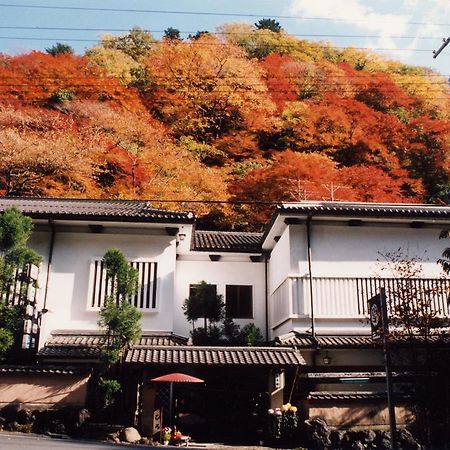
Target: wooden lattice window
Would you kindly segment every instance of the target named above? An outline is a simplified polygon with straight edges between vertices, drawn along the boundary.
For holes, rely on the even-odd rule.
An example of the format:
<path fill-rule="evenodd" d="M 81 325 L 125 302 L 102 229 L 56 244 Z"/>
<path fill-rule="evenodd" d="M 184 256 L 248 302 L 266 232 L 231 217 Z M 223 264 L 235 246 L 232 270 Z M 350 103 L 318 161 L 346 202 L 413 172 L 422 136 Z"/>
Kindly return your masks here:
<path fill-rule="evenodd" d="M 148 310 L 146 311 L 156 310 L 157 306 L 157 263 L 145 261 L 131 261 L 130 265 L 138 271 L 138 292 L 130 299 L 130 303 L 140 310 Z M 112 284 L 107 275 L 105 266 L 102 260 L 94 260 L 92 270 L 92 291 L 89 300 L 89 308 L 98 309 L 104 307 L 105 298 L 111 294 Z"/>
<path fill-rule="evenodd" d="M 0 299 L 3 303 L 23 309 L 23 330 L 16 335 L 16 347 L 26 350 L 32 350 L 36 349 L 38 342 L 41 316 L 38 310 L 36 298 L 37 290 L 37 282 L 39 271 L 39 267 L 32 265 L 26 265 L 24 268 L 17 269 L 11 282 L 3 286 L 0 292 Z"/>

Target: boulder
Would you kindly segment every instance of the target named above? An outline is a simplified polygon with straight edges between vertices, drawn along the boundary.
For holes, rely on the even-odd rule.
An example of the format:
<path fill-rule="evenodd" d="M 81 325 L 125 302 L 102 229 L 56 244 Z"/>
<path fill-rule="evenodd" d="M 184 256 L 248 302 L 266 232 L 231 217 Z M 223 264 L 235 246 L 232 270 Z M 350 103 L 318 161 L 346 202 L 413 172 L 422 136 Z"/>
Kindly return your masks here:
<path fill-rule="evenodd" d="M 420 450 L 421 446 L 418 442 L 408 430 L 404 429 L 400 429 L 397 433 L 397 439 L 400 444 L 401 444 L 400 447 L 404 450 Z"/>
<path fill-rule="evenodd" d="M 83 409 L 78 410 L 75 414 L 75 419 L 74 424 L 75 428 L 80 428 L 84 425 L 89 421 L 91 417 L 91 412 L 90 414 L 89 410 L 83 408 Z"/>
<path fill-rule="evenodd" d="M 133 427 L 128 427 L 126 428 L 122 429 L 119 435 L 120 440 L 124 442 L 131 443 L 135 443 L 141 440 L 141 436 L 137 430 Z"/>
<path fill-rule="evenodd" d="M 391 437 L 389 432 L 385 432 L 381 431 L 376 433 L 377 434 L 375 439 L 374 442 L 376 446 L 377 450 L 390 450 L 391 448 Z"/>
<path fill-rule="evenodd" d="M 366 448 L 362 442 L 358 440 L 354 441 L 353 441 L 350 448 L 352 449 L 350 450 L 364 450 Z"/>
<path fill-rule="evenodd" d="M 330 437 L 331 447 L 334 449 L 341 449 L 342 447 L 342 442 L 345 435 L 345 432 L 340 430 L 334 430 L 330 432 Z"/>
<path fill-rule="evenodd" d="M 321 450 L 330 446 L 331 442 L 330 438 L 331 432 L 325 420 L 318 418 L 312 418 L 314 419 L 309 419 L 304 422 L 307 439 L 309 446 L 313 449 L 321 449 Z"/>
<path fill-rule="evenodd" d="M 29 409 L 22 409 L 17 412 L 16 421 L 20 424 L 22 425 L 29 424 L 33 423 L 35 420 L 35 414 Z"/>
<path fill-rule="evenodd" d="M 366 429 L 368 430 L 363 430 L 356 433 L 356 439 L 360 441 L 361 443 L 366 444 L 370 444 L 375 441 L 376 435 L 375 431 L 374 431 L 370 429 Z"/>

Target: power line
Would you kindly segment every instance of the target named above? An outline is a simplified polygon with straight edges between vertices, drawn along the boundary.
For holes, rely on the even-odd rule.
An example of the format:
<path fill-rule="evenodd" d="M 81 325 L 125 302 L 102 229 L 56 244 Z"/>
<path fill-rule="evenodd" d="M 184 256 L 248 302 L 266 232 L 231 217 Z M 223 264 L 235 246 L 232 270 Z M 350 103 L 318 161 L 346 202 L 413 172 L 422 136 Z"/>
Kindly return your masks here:
<path fill-rule="evenodd" d="M 255 14 L 243 13 L 232 13 L 218 12 L 196 11 L 162 10 L 133 9 L 89 7 L 65 6 L 36 5 L 22 4 L 7 4 L 1 3 L 0 7 L 21 8 L 43 9 L 64 10 L 89 11 L 106 12 L 117 12 L 163 14 L 181 15 L 210 16 L 237 17 L 246 17 L 251 18 L 270 17 L 276 19 L 288 19 L 311 20 L 323 21 L 344 22 L 348 21 L 365 23 L 373 20 L 367 19 L 362 19 L 358 20 L 338 18 L 318 17 L 311 17 L 292 15 Z M 406 22 L 406 24 L 413 25 L 423 25 L 450 26 L 448 23 L 437 23 L 431 24 L 428 22 Z M 400 20 L 391 20 L 389 21 L 383 21 L 383 23 L 398 23 Z"/>
<path fill-rule="evenodd" d="M 100 42 L 100 39 L 70 38 L 40 37 L 26 37 L 20 36 L 16 37 L 8 36 L 0 36 L 0 39 L 9 40 L 19 40 L 42 41 L 73 42 Z M 432 48 L 422 49 L 399 48 L 401 47 L 393 48 L 369 47 L 358 47 L 350 46 L 344 47 L 331 45 L 331 49 L 344 50 L 349 49 L 369 51 L 390 51 L 424 52 L 431 52 Z M 267 44 L 251 43 L 250 46 L 257 47 L 267 47 L 271 49 L 278 48 L 291 48 L 295 49 L 300 43 L 284 44 Z M 192 42 L 188 45 L 213 46 L 224 46 L 228 45 L 227 43 L 211 42 Z M 163 45 L 166 43 L 159 41 L 155 41 L 153 45 Z M 313 43 L 319 46 L 319 43 Z"/>
<path fill-rule="evenodd" d="M 48 31 L 80 31 L 117 32 L 122 32 L 129 33 L 131 29 L 123 28 L 90 28 L 68 27 L 52 27 L 30 26 L 0 26 L 0 29 L 17 30 L 30 30 L 39 31 L 43 30 Z M 289 33 L 288 36 L 299 37 L 314 37 L 337 38 L 378 38 L 380 35 L 367 35 L 345 34 L 329 34 Z M 398 39 L 407 39 L 430 40 L 440 39 L 440 36 L 413 36 L 393 35 L 389 38 Z M 209 34 L 220 36 L 252 36 L 254 33 L 238 32 L 221 32 L 216 31 Z M 154 33 L 163 33 L 167 30 L 158 30 L 142 29 L 143 32 Z M 184 34 L 188 35 L 197 33 L 197 31 L 188 31 L 178 30 L 180 34 Z"/>

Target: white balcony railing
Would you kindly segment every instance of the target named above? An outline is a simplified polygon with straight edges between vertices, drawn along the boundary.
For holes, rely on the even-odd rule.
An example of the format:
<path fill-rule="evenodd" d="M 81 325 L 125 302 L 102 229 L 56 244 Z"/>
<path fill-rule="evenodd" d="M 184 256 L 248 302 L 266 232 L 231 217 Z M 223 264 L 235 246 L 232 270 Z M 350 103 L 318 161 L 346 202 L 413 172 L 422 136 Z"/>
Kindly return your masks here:
<path fill-rule="evenodd" d="M 450 292 L 450 279 L 412 279 L 390 278 L 355 278 L 333 277 L 313 277 L 312 281 L 308 276 L 290 276 L 272 293 L 270 301 L 270 309 L 272 328 L 289 319 L 310 317 L 312 307 L 315 318 L 362 319 L 367 317 L 367 300 L 379 292 L 382 287 L 386 290 L 389 305 L 391 309 L 395 307 L 400 291 L 412 298 L 429 297 L 429 307 L 439 315 L 449 317 L 447 303 Z"/>

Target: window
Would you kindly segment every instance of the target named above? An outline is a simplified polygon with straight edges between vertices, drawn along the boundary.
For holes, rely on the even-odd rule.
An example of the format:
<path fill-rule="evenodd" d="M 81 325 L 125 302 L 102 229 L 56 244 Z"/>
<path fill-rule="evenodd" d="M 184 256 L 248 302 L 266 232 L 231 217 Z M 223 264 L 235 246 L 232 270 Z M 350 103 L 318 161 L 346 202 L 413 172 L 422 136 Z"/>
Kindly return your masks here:
<path fill-rule="evenodd" d="M 148 310 L 154 310 L 157 306 L 157 262 L 136 262 L 134 261 L 129 263 L 138 271 L 138 282 L 139 284 L 137 293 L 133 296 L 130 303 L 139 309 Z M 103 308 L 105 296 L 111 293 L 111 283 L 107 276 L 103 261 L 101 260 L 95 260 L 93 264 L 93 288 L 88 305 L 92 308 Z"/>
<path fill-rule="evenodd" d="M 226 285 L 226 317 L 240 319 L 238 318 L 247 319 L 253 318 L 253 309 L 252 286 L 242 285 Z"/>
<path fill-rule="evenodd" d="M 210 296 L 213 297 L 217 295 L 217 286 L 212 284 L 208 284 L 206 285 L 205 286 L 205 290 L 208 297 Z M 193 284 L 189 286 L 189 295 L 190 297 L 194 295 L 199 285 L 197 284 Z"/>

